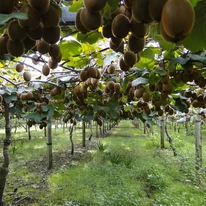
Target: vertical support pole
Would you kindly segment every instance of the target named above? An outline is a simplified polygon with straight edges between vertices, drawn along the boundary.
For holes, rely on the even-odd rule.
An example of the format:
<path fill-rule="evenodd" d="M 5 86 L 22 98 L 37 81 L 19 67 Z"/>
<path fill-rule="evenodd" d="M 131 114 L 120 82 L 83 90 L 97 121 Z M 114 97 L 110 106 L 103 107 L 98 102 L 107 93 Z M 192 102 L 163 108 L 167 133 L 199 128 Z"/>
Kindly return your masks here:
<path fill-rule="evenodd" d="M 99 137 L 98 126 L 97 122 L 95 122 L 96 128 L 96 137 L 98 138 Z"/>
<path fill-rule="evenodd" d="M 186 135 L 188 135 L 188 123 L 189 119 L 186 117 L 185 125 Z"/>
<path fill-rule="evenodd" d="M 161 119 L 161 120 L 160 124 L 161 123 L 160 127 L 161 141 L 160 139 L 161 149 L 165 148 L 164 141 L 165 128 L 165 124 L 164 119 Z"/>
<path fill-rule="evenodd" d="M 200 120 L 196 120 L 195 131 L 195 143 L 196 153 L 195 157 L 196 169 L 199 170 L 202 166 L 202 141 L 201 126 L 201 122 Z"/>
<path fill-rule="evenodd" d="M 85 147 L 86 145 L 86 122 L 84 121 L 82 121 L 82 147 Z"/>
<path fill-rule="evenodd" d="M 52 169 L 53 164 L 52 153 L 52 122 L 51 117 L 48 117 L 47 133 L 47 147 L 48 163 L 47 168 L 48 170 Z"/>

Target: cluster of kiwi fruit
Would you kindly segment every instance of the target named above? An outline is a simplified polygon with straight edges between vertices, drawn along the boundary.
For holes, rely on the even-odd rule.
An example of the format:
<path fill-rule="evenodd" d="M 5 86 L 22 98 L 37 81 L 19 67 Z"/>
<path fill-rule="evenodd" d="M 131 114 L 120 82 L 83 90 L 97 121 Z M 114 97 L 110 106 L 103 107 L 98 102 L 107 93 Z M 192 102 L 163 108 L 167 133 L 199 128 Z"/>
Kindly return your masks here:
<path fill-rule="evenodd" d="M 108 81 L 104 88 L 104 91 L 106 95 L 107 93 L 110 97 L 115 99 L 118 100 L 122 97 L 122 95 L 120 83 L 117 83 L 113 81 Z"/>
<path fill-rule="evenodd" d="M 42 0 L 28 0 L 28 2 L 22 5 L 18 12 L 27 13 L 28 19 L 24 20 L 20 19 L 14 19 L 10 21 L 4 33 L 0 39 L 0 46 L 3 48 L 0 52 L 4 54 L 8 53 L 13 56 L 16 57 L 22 56 L 23 54 L 28 52 L 28 51 L 36 46 L 38 48 L 39 41 L 44 41 L 48 48 L 50 44 L 55 44 L 59 40 L 60 36 L 60 26 L 59 28 L 60 15 L 58 9 L 54 3 L 50 2 L 50 0 L 40 1 Z M 56 56 L 51 56 L 56 58 Z M 41 49 L 39 52 L 41 53 Z M 49 48 L 48 51 L 49 53 Z"/>

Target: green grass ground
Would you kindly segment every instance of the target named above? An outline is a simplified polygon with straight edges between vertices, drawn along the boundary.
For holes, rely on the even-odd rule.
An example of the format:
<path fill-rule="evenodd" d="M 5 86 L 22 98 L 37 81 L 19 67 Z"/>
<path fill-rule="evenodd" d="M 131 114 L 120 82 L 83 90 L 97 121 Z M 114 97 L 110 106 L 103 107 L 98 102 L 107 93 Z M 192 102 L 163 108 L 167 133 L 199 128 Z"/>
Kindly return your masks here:
<path fill-rule="evenodd" d="M 205 163 L 206 155 L 204 142 L 206 133 L 203 129 L 203 167 L 198 171 L 195 170 L 195 162 L 194 127 L 189 128 L 189 135 L 185 135 L 185 130 L 182 126 L 179 133 L 170 128 L 169 132 L 173 140 L 174 146 L 178 154 L 175 158 L 167 141 L 165 141 L 165 149 L 160 149 L 160 140 L 159 127 L 154 126 L 154 134 L 143 134 L 143 128 L 138 129 L 133 126 L 130 121 L 121 121 L 119 125 L 108 132 L 104 138 L 92 138 L 92 140 L 87 142 L 86 148 L 81 148 L 81 129 L 74 131 L 73 137 L 75 144 L 75 153 L 71 157 L 70 150 L 69 133 L 68 128 L 64 133 L 62 127 L 53 132 L 53 152 L 54 168 L 50 171 L 46 170 L 47 161 L 46 150 L 46 139 L 42 130 L 38 132 L 34 130 L 32 132 L 33 140 L 20 143 L 12 144 L 10 148 L 11 158 L 10 172 L 8 176 L 5 197 L 6 202 L 12 205 L 20 205 L 45 206 L 54 205 L 58 206 L 62 205 L 77 206 L 179 206 L 202 206 L 206 205 L 206 174 Z M 20 132 L 14 138 L 27 139 L 27 134 Z M 89 132 L 87 129 L 87 135 L 89 138 Z"/>

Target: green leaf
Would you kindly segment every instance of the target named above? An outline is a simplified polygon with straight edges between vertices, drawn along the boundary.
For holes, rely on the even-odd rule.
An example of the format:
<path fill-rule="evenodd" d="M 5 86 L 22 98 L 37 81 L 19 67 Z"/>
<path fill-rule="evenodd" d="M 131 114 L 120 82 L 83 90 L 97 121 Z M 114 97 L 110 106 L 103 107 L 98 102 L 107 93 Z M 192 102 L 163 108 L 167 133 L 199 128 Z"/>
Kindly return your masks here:
<path fill-rule="evenodd" d="M 59 44 L 62 54 L 62 58 L 67 60 L 69 56 L 70 57 L 80 55 L 80 54 L 82 50 L 81 44 L 77 41 L 75 39 L 71 39 L 69 40 L 65 40 L 60 42 Z"/>
<path fill-rule="evenodd" d="M 24 20 L 28 19 L 28 15 L 26 13 L 18 12 L 14 12 L 16 13 L 6 14 L 0 14 L 0 25 L 3 25 L 4 24 L 9 20 L 13 18 L 17 18 L 23 20 Z"/>
<path fill-rule="evenodd" d="M 141 84 L 147 84 L 149 81 L 149 79 L 141 77 L 137 78 L 137 79 L 132 81 L 132 86 L 137 86 Z"/>
<path fill-rule="evenodd" d="M 109 65 L 113 62 L 116 62 L 117 61 L 119 57 L 118 53 L 114 52 L 110 53 L 112 54 L 107 55 L 105 59 L 104 60 L 104 65 Z"/>
<path fill-rule="evenodd" d="M 190 0 L 191 3 L 194 8 L 196 5 L 200 0 Z"/>
<path fill-rule="evenodd" d="M 103 39 L 102 34 L 100 32 L 96 31 L 93 31 L 89 32 L 87 34 L 83 34 L 79 32 L 77 34 L 77 40 L 83 43 L 95 44 L 97 41 Z"/>
<path fill-rule="evenodd" d="M 16 101 L 17 100 L 17 96 L 15 95 L 11 95 L 5 94 L 4 97 L 4 101 L 7 103 L 11 103 L 12 101 Z"/>
<path fill-rule="evenodd" d="M 69 11 L 72 12 L 77 12 L 82 6 L 83 8 L 83 1 L 81 0 L 77 1 L 76 1 L 69 7 Z"/>
<path fill-rule="evenodd" d="M 202 0 L 204 1 L 199 1 L 195 7 L 195 23 L 192 31 L 188 37 L 183 41 L 183 45 L 189 50 L 196 52 L 198 51 L 206 48 L 206 10 L 206 0 Z"/>

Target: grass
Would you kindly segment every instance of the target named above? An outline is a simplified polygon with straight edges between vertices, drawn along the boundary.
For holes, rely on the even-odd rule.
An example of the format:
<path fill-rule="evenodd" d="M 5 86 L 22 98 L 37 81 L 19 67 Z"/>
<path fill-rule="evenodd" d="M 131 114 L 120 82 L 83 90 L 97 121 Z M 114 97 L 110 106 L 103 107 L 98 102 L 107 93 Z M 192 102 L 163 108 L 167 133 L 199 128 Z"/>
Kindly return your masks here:
<path fill-rule="evenodd" d="M 7 181 L 7 186 L 5 192 L 5 199 L 7 203 L 14 203 L 24 198 L 18 205 L 42 205 L 47 206 L 52 205 L 57 206 L 61 205 L 78 206 L 151 206 L 155 205 L 194 206 L 202 206 L 206 205 L 206 178 L 205 161 L 206 156 L 204 143 L 203 146 L 203 167 L 199 171 L 195 170 L 195 165 L 194 161 L 195 157 L 194 134 L 194 129 L 192 126 L 187 136 L 182 126 L 179 133 L 170 128 L 169 132 L 173 140 L 174 146 L 178 154 L 175 158 L 168 143 L 165 139 L 165 149 L 160 149 L 159 127 L 154 126 L 154 134 L 143 134 L 143 128 L 138 129 L 133 126 L 130 121 L 122 121 L 119 125 L 103 138 L 92 138 L 92 140 L 87 142 L 86 148 L 81 148 L 81 129 L 74 131 L 73 137 L 75 144 L 75 153 L 73 157 L 70 154 L 69 131 L 63 132 L 63 128 L 58 128 L 53 134 L 53 150 L 54 168 L 51 172 L 46 170 L 46 139 L 43 135 L 43 131 L 32 131 L 34 138 L 30 141 L 18 142 L 10 147 L 11 157 L 10 171 Z M 20 132 L 14 138 L 27 139 L 27 134 Z M 205 129 L 203 129 L 203 140 L 206 133 Z M 89 139 L 89 128 L 87 132 Z"/>

